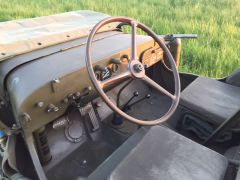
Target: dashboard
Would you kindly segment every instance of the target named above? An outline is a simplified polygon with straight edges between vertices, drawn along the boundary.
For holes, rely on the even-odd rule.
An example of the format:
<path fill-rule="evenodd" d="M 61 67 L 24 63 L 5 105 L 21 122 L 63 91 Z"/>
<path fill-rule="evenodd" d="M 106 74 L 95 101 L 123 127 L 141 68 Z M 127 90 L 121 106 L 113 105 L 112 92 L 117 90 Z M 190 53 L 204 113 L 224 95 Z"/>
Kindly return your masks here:
<path fill-rule="evenodd" d="M 6 82 L 7 89 L 12 103 L 14 114 L 23 128 L 27 131 L 32 132 L 45 125 L 64 114 L 67 108 L 73 103 L 77 101 L 86 103 L 97 97 L 97 94 L 92 85 L 85 67 L 85 53 L 86 43 L 78 44 L 76 43 L 75 45 L 67 46 L 59 51 L 58 52 L 49 54 L 23 64 L 14 69 L 8 76 Z M 111 77 L 123 71 L 128 64 L 130 55 L 131 35 L 119 32 L 114 34 L 105 33 L 104 37 L 98 38 L 93 42 L 92 58 L 94 63 L 93 66 L 96 78 L 101 81 Z M 151 66 L 163 59 L 163 51 L 150 37 L 141 35 L 142 36 L 137 36 L 137 54 L 140 60 L 146 68 Z"/>

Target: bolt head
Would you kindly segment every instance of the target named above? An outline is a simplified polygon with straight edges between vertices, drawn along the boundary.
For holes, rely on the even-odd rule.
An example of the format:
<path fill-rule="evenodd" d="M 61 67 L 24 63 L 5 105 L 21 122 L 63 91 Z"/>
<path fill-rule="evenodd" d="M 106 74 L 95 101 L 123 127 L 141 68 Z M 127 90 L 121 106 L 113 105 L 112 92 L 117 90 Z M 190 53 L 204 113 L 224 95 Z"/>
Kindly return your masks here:
<path fill-rule="evenodd" d="M 37 107 L 42 108 L 44 106 L 44 102 L 37 102 L 36 105 Z"/>
<path fill-rule="evenodd" d="M 133 67 L 135 71 L 135 72 L 139 72 L 143 71 L 143 67 L 142 64 L 135 64 Z"/>

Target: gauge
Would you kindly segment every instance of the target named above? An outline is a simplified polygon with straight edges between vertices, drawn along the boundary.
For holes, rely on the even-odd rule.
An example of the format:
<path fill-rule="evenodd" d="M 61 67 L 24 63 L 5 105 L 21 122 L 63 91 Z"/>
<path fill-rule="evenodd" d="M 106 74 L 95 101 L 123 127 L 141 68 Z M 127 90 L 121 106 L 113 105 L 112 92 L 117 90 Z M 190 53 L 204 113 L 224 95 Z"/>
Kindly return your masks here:
<path fill-rule="evenodd" d="M 100 81 L 101 79 L 101 72 L 99 71 L 95 71 L 95 75 L 96 79 Z"/>
<path fill-rule="evenodd" d="M 117 72 L 119 68 L 119 64 L 112 64 L 112 65 L 111 69 L 113 73 Z"/>
<path fill-rule="evenodd" d="M 101 81 L 109 78 L 110 76 L 111 78 L 112 73 L 110 68 L 109 67 L 105 67 L 102 65 L 97 65 L 94 67 L 94 71 L 95 73 L 96 79 L 101 80 Z"/>
<path fill-rule="evenodd" d="M 104 80 L 110 78 L 112 74 L 110 69 L 107 67 L 102 71 L 101 72 L 101 80 Z"/>

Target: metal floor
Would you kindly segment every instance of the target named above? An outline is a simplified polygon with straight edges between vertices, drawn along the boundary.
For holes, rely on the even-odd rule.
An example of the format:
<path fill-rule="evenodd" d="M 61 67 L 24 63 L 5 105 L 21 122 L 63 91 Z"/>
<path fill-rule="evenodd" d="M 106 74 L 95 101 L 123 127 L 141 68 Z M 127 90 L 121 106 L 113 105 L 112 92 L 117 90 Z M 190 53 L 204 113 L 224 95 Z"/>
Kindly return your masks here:
<path fill-rule="evenodd" d="M 80 146 L 69 155 L 64 158 L 60 163 L 50 169 L 47 173 L 47 177 L 52 180 L 79 179 L 79 177 L 86 177 L 90 174 L 108 157 L 131 135 L 139 128 L 139 126 L 130 122 L 125 120 L 122 126 L 117 127 L 111 126 L 112 115 L 108 120 L 104 121 L 102 127 L 100 135 L 96 140 L 88 140 Z M 171 99 L 166 96 L 160 94 L 152 89 L 146 88 L 146 85 L 140 85 L 142 86 L 137 86 L 140 91 L 143 87 L 147 91 L 141 93 L 141 97 L 148 93 L 152 96 L 132 106 L 127 112 L 130 115 L 137 118 L 146 120 L 151 119 L 151 120 L 159 118 L 166 113 L 171 105 Z"/>
<path fill-rule="evenodd" d="M 116 146 L 110 144 L 103 140 L 99 140 L 101 141 L 96 141 L 94 142 L 88 141 L 82 146 L 81 146 L 69 156 L 56 166 L 47 174 L 48 178 L 48 179 L 55 180 L 59 180 L 74 179 L 77 177 L 81 176 L 86 177 L 104 160 L 116 149 Z"/>
<path fill-rule="evenodd" d="M 107 127 L 103 127 L 102 131 L 101 136 L 94 140 L 88 140 L 59 163 L 48 171 L 47 174 L 48 179 L 55 180 L 78 179 L 81 177 L 87 177 L 91 173 L 110 155 L 125 141 L 127 137 L 122 135 Z"/>

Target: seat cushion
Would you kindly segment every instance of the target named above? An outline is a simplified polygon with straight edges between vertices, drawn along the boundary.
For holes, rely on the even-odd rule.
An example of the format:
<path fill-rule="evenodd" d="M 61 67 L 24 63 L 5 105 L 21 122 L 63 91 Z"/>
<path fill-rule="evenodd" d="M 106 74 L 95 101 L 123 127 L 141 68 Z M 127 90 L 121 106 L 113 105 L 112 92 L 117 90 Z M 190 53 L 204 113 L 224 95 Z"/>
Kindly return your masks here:
<path fill-rule="evenodd" d="M 189 109 L 207 121 L 211 122 L 217 125 L 221 124 L 222 122 L 231 117 L 240 109 L 240 87 L 233 86 L 213 79 L 203 77 L 199 77 L 195 80 L 182 92 L 180 104 L 186 108 Z"/>
<path fill-rule="evenodd" d="M 240 87 L 240 68 L 239 68 L 232 73 L 226 78 L 226 83 L 236 86 Z"/>
<path fill-rule="evenodd" d="M 228 163 L 225 157 L 209 149 L 188 139 L 166 127 L 159 126 L 155 126 L 149 129 L 145 128 L 141 128 L 122 145 L 101 165 L 90 175 L 88 179 L 96 179 L 100 180 L 104 179 L 119 180 L 134 180 L 138 179 L 156 180 L 158 179 L 165 180 L 218 180 L 223 179 Z"/>

